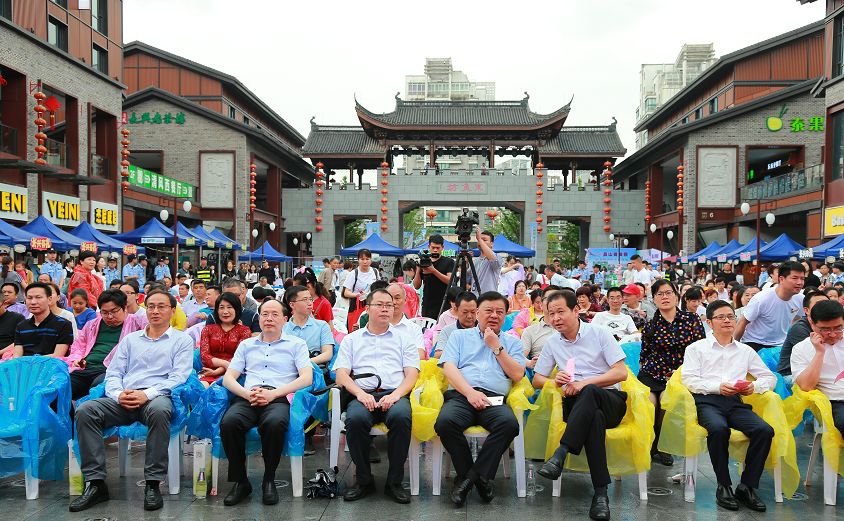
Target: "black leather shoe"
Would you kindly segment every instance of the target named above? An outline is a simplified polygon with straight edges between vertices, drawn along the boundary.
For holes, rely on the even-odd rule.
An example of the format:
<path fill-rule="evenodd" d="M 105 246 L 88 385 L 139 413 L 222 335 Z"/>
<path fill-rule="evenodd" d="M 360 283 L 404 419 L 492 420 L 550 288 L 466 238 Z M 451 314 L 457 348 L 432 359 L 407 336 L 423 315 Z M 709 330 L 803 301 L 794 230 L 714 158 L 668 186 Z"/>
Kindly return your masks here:
<path fill-rule="evenodd" d="M 144 510 L 151 511 L 158 510 L 163 507 L 163 500 L 159 488 L 159 483 L 152 484 L 148 480 L 145 486 L 144 501 Z"/>
<path fill-rule="evenodd" d="M 737 501 L 752 510 L 759 512 L 766 512 L 766 505 L 758 496 L 755 490 L 742 483 L 737 486 L 734 496 Z"/>
<path fill-rule="evenodd" d="M 455 477 L 454 486 L 450 495 L 450 498 L 456 507 L 462 507 L 466 500 L 473 486 L 472 480 L 468 478 L 457 476 L 459 477 Z"/>
<path fill-rule="evenodd" d="M 739 505 L 730 486 L 727 486 L 719 484 L 716 490 L 716 504 L 728 510 L 735 511 L 739 510 Z"/>
<path fill-rule="evenodd" d="M 375 491 L 375 487 L 374 482 L 370 481 L 371 482 L 365 485 L 361 485 L 357 483 L 351 487 L 347 488 L 344 494 L 344 501 L 356 501 L 362 498 Z"/>
<path fill-rule="evenodd" d="M 557 479 L 561 476 L 567 452 L 561 445 L 548 460 L 537 471 L 538 474 L 543 477 L 552 481 Z"/>
<path fill-rule="evenodd" d="M 610 511 L 608 497 L 605 495 L 593 495 L 592 501 L 589 513 L 590 518 L 597 521 L 609 521 L 610 517 Z"/>
<path fill-rule="evenodd" d="M 275 483 L 273 480 L 269 480 L 262 483 L 262 501 L 264 505 L 273 505 L 278 503 L 279 497 Z"/>
<path fill-rule="evenodd" d="M 489 503 L 494 499 L 496 491 L 494 481 L 490 479 L 479 477 L 475 483 L 478 494 L 484 503 Z"/>
<path fill-rule="evenodd" d="M 386 496 L 392 498 L 396 503 L 403 504 L 407 504 L 411 502 L 410 494 L 402 487 L 401 483 L 393 483 L 387 482 L 385 485 L 384 492 Z"/>
<path fill-rule="evenodd" d="M 673 456 L 669 454 L 661 452 L 656 452 L 651 455 L 652 461 L 653 461 L 665 466 L 673 466 L 674 462 Z"/>
<path fill-rule="evenodd" d="M 224 506 L 232 506 L 238 504 L 249 496 L 252 491 L 252 487 L 249 481 L 236 482 L 228 494 L 224 499 Z"/>
<path fill-rule="evenodd" d="M 104 502 L 109 500 L 109 493 L 107 487 L 104 482 L 100 480 L 86 482 L 84 490 L 81 496 L 72 501 L 69 507 L 69 512 L 79 512 L 87 509 L 99 503 Z"/>

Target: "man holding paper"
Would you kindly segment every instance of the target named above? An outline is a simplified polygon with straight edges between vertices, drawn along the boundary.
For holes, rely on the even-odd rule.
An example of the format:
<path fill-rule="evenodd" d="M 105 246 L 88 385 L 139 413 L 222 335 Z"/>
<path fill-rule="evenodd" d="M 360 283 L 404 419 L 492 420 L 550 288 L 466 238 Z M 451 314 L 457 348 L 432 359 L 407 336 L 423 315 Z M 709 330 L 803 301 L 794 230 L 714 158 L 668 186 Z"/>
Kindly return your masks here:
<path fill-rule="evenodd" d="M 717 481 L 716 503 L 727 510 L 738 510 L 740 503 L 757 512 L 765 512 L 766 506 L 756 493 L 774 435 L 774 429 L 753 412 L 750 405 L 743 403 L 740 397 L 772 390 L 778 381 L 751 346 L 735 340 L 736 316 L 733 307 L 723 300 L 716 300 L 707 306 L 706 317 L 713 334 L 688 346 L 682 367 L 682 382 L 692 394 L 696 405 L 699 424 L 707 430 L 707 445 Z M 740 483 L 733 494 L 728 464 L 730 429 L 735 429 L 743 433 L 750 439 Z M 753 375 L 755 381 L 747 382 L 747 374 Z"/>
<path fill-rule="evenodd" d="M 563 416 L 567 425 L 558 449 L 537 472 L 542 476 L 554 481 L 561 476 L 567 453 L 578 454 L 585 449 L 594 491 L 589 516 L 596 520 L 610 520 L 610 513 L 607 488 L 611 481 L 607 466 L 605 438 L 606 430 L 618 426 L 626 412 L 626 393 L 621 391 L 619 383 L 627 379 L 627 370 L 624 363 L 625 354 L 608 328 L 579 321 L 577 310 L 577 299 L 572 291 L 551 292 L 545 299 L 546 319 L 557 331 L 548 338 L 535 367 L 533 386 L 541 389 L 549 378 L 555 366 L 559 369 L 554 379 L 557 385 L 563 387 Z"/>
<path fill-rule="evenodd" d="M 810 310 L 810 322 L 813 330 L 809 337 L 794 346 L 791 356 L 791 369 L 794 376 L 794 382 L 804 391 L 819 389 L 831 402 L 834 427 L 844 433 L 844 341 L 841 336 L 844 329 L 844 307 L 836 300 L 820 301 Z"/>
<path fill-rule="evenodd" d="M 472 488 L 476 487 L 482 500 L 488 504 L 495 496 L 494 478 L 502 456 L 520 430 L 514 412 L 503 402 L 512 385 L 520 381 L 525 375 L 525 359 L 519 339 L 514 336 L 500 333 L 508 308 L 507 299 L 500 293 L 489 291 L 481 294 L 478 300 L 477 327 L 455 330 L 450 336 L 439 361 L 451 388 L 444 393 L 444 403 L 435 424 L 435 429 L 452 460 L 456 473 L 451 500 L 458 508 L 464 504 Z M 474 462 L 464 430 L 478 424 L 489 432 Z"/>

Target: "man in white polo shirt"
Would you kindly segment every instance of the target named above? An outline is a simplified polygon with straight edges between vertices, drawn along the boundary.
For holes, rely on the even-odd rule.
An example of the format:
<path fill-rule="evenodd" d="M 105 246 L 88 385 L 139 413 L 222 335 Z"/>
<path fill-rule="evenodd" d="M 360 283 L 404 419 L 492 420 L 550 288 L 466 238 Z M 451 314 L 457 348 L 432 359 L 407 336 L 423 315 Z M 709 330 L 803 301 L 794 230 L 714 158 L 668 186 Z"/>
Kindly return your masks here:
<path fill-rule="evenodd" d="M 743 314 L 736 327 L 734 336 L 757 351 L 769 347 L 781 346 L 792 323 L 798 318 L 804 316 L 802 290 L 805 277 L 805 268 L 797 261 L 788 261 L 780 264 L 777 285 L 765 290 L 753 297 L 743 309 Z"/>
<path fill-rule="evenodd" d="M 844 307 L 835 300 L 820 301 L 813 306 L 810 312 L 810 322 L 813 330 L 809 337 L 794 346 L 791 356 L 791 368 L 795 383 L 804 391 L 819 390 L 831 401 L 834 427 L 844 433 L 844 379 L 836 379 L 844 370 L 844 340 L 841 335 L 844 330 Z"/>
<path fill-rule="evenodd" d="M 623 337 L 638 332 L 637 328 L 631 316 L 621 312 L 623 301 L 623 294 L 621 289 L 617 287 L 613 287 L 607 290 L 607 300 L 610 310 L 596 313 L 592 320 L 591 324 L 607 327 L 613 334 L 617 341 Z"/>

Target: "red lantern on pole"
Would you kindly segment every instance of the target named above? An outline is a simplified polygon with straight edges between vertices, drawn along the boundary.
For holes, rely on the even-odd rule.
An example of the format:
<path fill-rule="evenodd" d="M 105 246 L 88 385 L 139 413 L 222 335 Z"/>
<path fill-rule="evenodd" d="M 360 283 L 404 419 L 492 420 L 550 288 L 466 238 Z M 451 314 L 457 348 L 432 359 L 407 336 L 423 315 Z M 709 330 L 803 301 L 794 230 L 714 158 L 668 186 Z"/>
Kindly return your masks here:
<path fill-rule="evenodd" d="M 542 216 L 543 212 L 542 204 L 543 204 L 542 196 L 544 187 L 543 179 L 545 175 L 544 166 L 542 162 L 536 163 L 535 171 L 535 175 L 537 179 L 536 183 L 537 189 L 536 193 L 537 197 L 536 202 L 536 208 L 535 212 L 537 216 L 536 218 L 537 226 L 537 233 L 541 233 L 542 229 L 541 225 L 544 220 Z"/>
<path fill-rule="evenodd" d="M 612 169 L 611 171 L 612 164 L 609 160 L 604 163 L 605 168 L 603 172 L 604 179 L 602 184 L 604 185 L 604 193 L 605 197 L 603 201 L 605 206 L 604 209 L 605 216 L 603 220 L 605 224 L 604 229 L 605 232 L 609 232 L 611 228 L 610 225 L 611 219 L 610 215 L 611 211 L 611 204 L 612 182 L 611 178 L 612 176 Z"/>
<path fill-rule="evenodd" d="M 382 197 L 381 199 L 382 205 L 380 209 L 382 215 L 381 215 L 380 219 L 382 223 L 381 228 L 382 232 L 386 232 L 388 228 L 387 221 L 388 223 L 388 213 L 389 209 L 387 206 L 388 198 L 387 200 L 388 188 L 389 164 L 386 162 L 382 162 L 380 166 L 380 174 L 382 178 L 381 183 L 382 187 L 381 191 Z M 434 215 L 436 215 L 435 211 Z"/>
<path fill-rule="evenodd" d="M 429 221 L 433 222 L 433 220 L 437 215 L 437 211 L 433 209 L 428 209 L 425 213 L 429 220 Z"/>
<path fill-rule="evenodd" d="M 322 197 L 324 193 L 322 187 L 324 184 L 323 178 L 325 175 L 323 171 L 324 164 L 321 162 L 316 163 L 316 170 L 315 174 L 316 180 L 315 184 L 316 188 L 315 193 L 316 197 L 315 202 L 315 211 L 316 215 L 315 220 L 318 224 L 322 222 L 322 218 L 320 215 L 323 209 L 321 207 L 323 202 Z M 322 231 L 322 226 L 316 226 L 315 229 L 317 232 Z"/>

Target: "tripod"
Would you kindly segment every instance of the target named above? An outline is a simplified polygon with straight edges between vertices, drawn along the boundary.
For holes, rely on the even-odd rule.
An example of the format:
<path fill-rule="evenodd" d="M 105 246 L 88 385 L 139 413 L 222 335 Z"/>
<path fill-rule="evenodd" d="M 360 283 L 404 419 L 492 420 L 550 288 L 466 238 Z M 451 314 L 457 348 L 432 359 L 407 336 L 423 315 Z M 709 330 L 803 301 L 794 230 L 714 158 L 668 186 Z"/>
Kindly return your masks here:
<path fill-rule="evenodd" d="M 438 316 L 442 314 L 446 308 L 448 300 L 448 292 L 453 287 L 457 287 L 462 290 L 466 287 L 468 270 L 471 270 L 472 284 L 472 289 L 475 289 L 480 295 L 480 289 L 478 276 L 474 265 L 472 252 L 468 250 L 468 237 L 458 237 L 458 244 L 460 248 L 455 258 L 455 268 L 451 274 L 448 286 L 442 301 Z"/>

